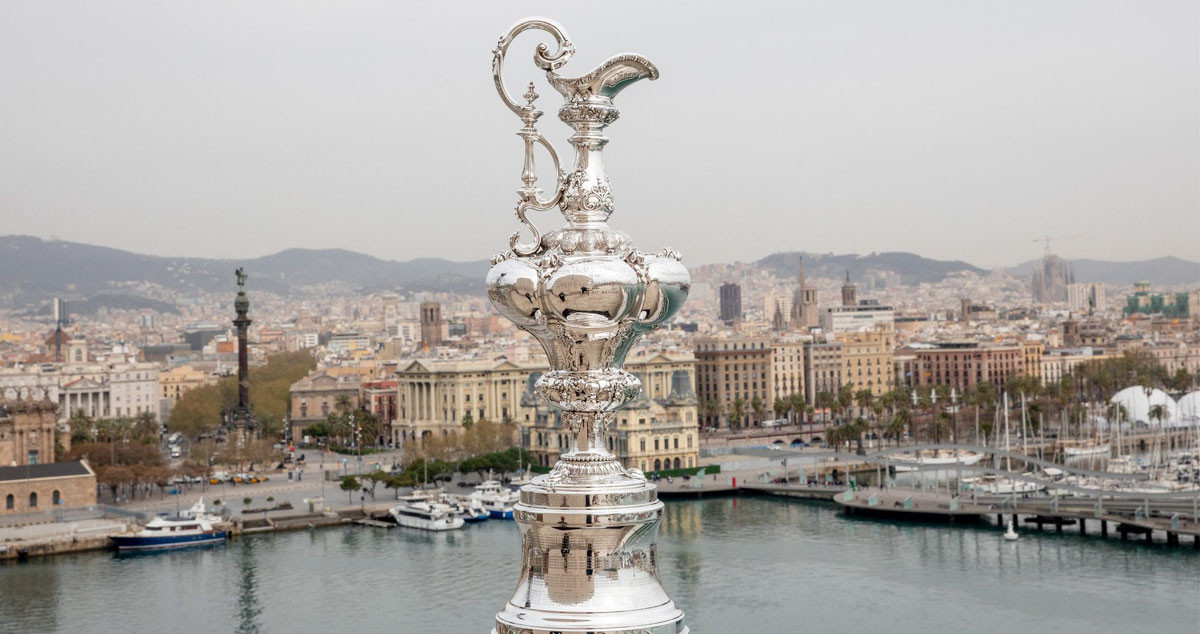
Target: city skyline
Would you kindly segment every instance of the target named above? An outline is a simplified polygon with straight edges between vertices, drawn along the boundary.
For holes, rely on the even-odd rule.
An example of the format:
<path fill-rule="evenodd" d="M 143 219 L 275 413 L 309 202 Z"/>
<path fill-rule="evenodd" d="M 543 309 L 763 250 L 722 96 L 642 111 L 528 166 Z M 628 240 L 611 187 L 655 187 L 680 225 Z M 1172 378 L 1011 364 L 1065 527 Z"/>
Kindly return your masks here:
<path fill-rule="evenodd" d="M 1189 4 L 1023 3 L 994 7 L 931 3 L 870 9 L 799 4 L 772 13 L 722 11 L 719 4 L 693 4 L 684 19 L 670 10 L 617 3 L 607 15 L 582 17 L 584 7 L 542 6 L 539 11 L 578 25 L 574 38 L 611 33 L 617 50 L 633 48 L 660 33 L 651 55 L 664 70 L 653 91 L 627 96 L 634 111 L 611 128 L 619 227 L 648 244 L 672 243 L 693 264 L 752 259 L 759 254 L 795 250 L 846 253 L 898 250 L 995 269 L 1040 257 L 1039 237 L 1066 235 L 1053 248 L 1065 259 L 1141 260 L 1166 255 L 1198 260 L 1200 168 L 1195 11 Z M 468 79 L 488 74 L 488 57 L 454 42 L 493 37 L 514 18 L 509 8 L 479 5 L 464 18 L 455 7 L 380 6 L 358 11 L 274 11 L 264 4 L 219 11 L 204 6 L 149 9 L 136 4 L 61 12 L 34 5 L 18 6 L 0 30 L 0 73 L 15 89 L 0 97 L 8 116 L 0 126 L 0 166 L 10 177 L 0 193 L 10 232 L 102 244 L 142 253 L 226 258 L 271 253 L 290 247 L 351 249 L 387 259 L 439 256 L 457 260 L 483 259 L 505 247 L 497 238 L 519 228 L 510 210 L 520 169 L 511 122 L 493 108 L 490 86 Z M 550 113 L 542 126 L 562 151 L 565 129 Z M 472 218 L 472 232 L 445 231 L 446 217 Z M 694 230 L 732 211 L 740 218 L 716 231 Z M 713 78 L 734 73 L 746 80 L 714 91 Z M 534 218 L 542 228 L 561 223 L 552 211 Z M 247 227 L 243 238 L 221 229 L 235 221 Z M 514 47 L 530 51 L 537 38 L 526 35 Z M 475 187 L 460 186 L 467 170 Z"/>

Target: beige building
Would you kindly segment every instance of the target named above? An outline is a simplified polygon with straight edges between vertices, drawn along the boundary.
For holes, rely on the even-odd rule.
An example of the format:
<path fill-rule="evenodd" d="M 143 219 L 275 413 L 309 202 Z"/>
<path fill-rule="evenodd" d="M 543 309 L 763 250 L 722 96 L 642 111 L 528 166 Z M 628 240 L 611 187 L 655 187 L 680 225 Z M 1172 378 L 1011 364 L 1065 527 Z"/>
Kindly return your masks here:
<path fill-rule="evenodd" d="M 894 332 L 889 326 L 882 326 L 871 330 L 840 333 L 837 338 L 841 345 L 842 371 L 841 382 L 854 390 L 869 389 L 874 396 L 880 396 L 894 388 Z"/>
<path fill-rule="evenodd" d="M 826 392 L 833 396 L 837 395 L 843 384 L 844 363 L 842 359 L 842 342 L 813 342 L 805 345 L 804 350 L 804 364 L 806 395 L 807 402 L 814 407 L 817 405 L 817 395 L 822 392 Z"/>
<path fill-rule="evenodd" d="M 1156 359 L 1165 369 L 1169 375 L 1174 375 L 1180 370 L 1185 370 L 1193 376 L 1200 374 L 1200 345 L 1193 343 L 1178 342 L 1160 342 L 1145 346 L 1144 351 Z"/>
<path fill-rule="evenodd" d="M 804 362 L 803 353 L 805 342 L 798 341 L 783 341 L 775 342 L 772 346 L 772 398 L 767 409 L 773 409 L 775 399 L 787 399 L 794 394 L 804 394 Z"/>
<path fill-rule="evenodd" d="M 338 412 L 339 402 L 344 402 L 349 409 L 357 409 L 359 405 L 359 383 L 356 376 L 352 375 L 334 377 L 322 371 L 317 371 L 291 385 L 290 391 L 289 418 L 293 438 L 301 438 L 308 426 L 325 420 L 329 414 Z"/>
<path fill-rule="evenodd" d="M 159 394 L 160 398 L 169 402 L 173 405 L 185 393 L 195 388 L 215 384 L 218 379 L 208 373 L 189 365 L 183 365 L 158 373 Z"/>
<path fill-rule="evenodd" d="M 545 365 L 517 364 L 506 360 L 494 361 L 419 359 L 401 363 L 396 373 L 397 385 L 397 417 L 393 427 L 393 442 L 398 448 L 406 441 L 434 434 L 447 435 L 460 429 L 464 417 L 469 413 L 472 420 L 513 421 L 524 424 L 533 422 L 533 413 L 524 411 L 521 405 L 521 395 L 531 373 L 545 371 Z"/>
<path fill-rule="evenodd" d="M 698 340 L 695 345 L 696 373 L 696 389 L 704 422 L 707 427 L 728 426 L 740 398 L 742 408 L 740 424 L 744 426 L 755 419 L 752 404 L 757 397 L 768 411 L 773 403 L 774 389 L 772 378 L 774 359 L 773 345 L 770 339 L 763 337 L 735 337 Z M 709 409 L 708 403 L 715 403 L 720 413 Z"/>
<path fill-rule="evenodd" d="M 0 400 L 0 466 L 9 466 L 32 465 L 54 462 L 57 425 L 57 408 L 54 403 L 47 401 L 15 400 Z"/>
<path fill-rule="evenodd" d="M 93 506 L 97 503 L 96 476 L 86 461 L 77 461 L 18 466 L 0 466 L 0 515 L 44 512 L 62 508 Z"/>
<path fill-rule="evenodd" d="M 1079 366 L 1090 361 L 1106 358 L 1104 348 L 1064 348 L 1044 350 L 1039 359 L 1039 369 L 1038 378 L 1042 385 L 1060 382 L 1063 376 L 1069 375 Z"/>
<path fill-rule="evenodd" d="M 1024 367 L 1024 374 L 1040 381 L 1041 377 L 1042 359 L 1045 349 L 1044 342 L 1036 340 L 1021 341 L 1022 356 Z"/>
<path fill-rule="evenodd" d="M 607 429 L 606 446 L 628 468 L 637 468 L 647 472 L 698 467 L 699 447 L 697 401 L 694 386 L 696 358 L 688 353 L 645 352 L 632 354 L 626 360 L 624 369 L 638 376 L 644 388 L 639 397 L 617 412 Z M 521 401 L 525 413 L 532 415 L 532 424 L 522 423 L 522 445 L 530 451 L 536 464 L 549 467 L 556 462 L 560 454 L 571 449 L 571 435 L 558 413 L 536 399 L 532 385 L 544 367 L 528 379 Z"/>

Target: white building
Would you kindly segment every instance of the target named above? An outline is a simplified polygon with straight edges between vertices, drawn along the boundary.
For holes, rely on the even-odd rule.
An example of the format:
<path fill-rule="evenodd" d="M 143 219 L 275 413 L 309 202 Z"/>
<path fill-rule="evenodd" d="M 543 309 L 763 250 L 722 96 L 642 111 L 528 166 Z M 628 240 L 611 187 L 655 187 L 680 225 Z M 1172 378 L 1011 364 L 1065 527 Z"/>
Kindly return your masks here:
<path fill-rule="evenodd" d="M 135 417 L 143 413 L 150 413 L 159 421 L 158 392 L 159 365 L 151 363 L 126 363 L 54 364 L 48 363 L 0 369 L 0 394 L 9 399 L 49 400 L 59 404 L 59 422 L 68 420 L 74 412 L 81 411 L 90 417 L 99 419 Z"/>
<path fill-rule="evenodd" d="M 345 354 L 357 350 L 367 350 L 371 348 L 371 336 L 355 332 L 332 333 L 326 348 L 329 352 L 337 354 Z"/>
<path fill-rule="evenodd" d="M 875 330 L 882 327 L 890 330 L 894 328 L 894 311 L 892 307 L 878 304 L 876 300 L 862 300 L 857 305 L 849 306 L 834 306 L 821 309 L 820 316 L 820 327 L 825 331 L 835 333 L 865 331 Z"/>

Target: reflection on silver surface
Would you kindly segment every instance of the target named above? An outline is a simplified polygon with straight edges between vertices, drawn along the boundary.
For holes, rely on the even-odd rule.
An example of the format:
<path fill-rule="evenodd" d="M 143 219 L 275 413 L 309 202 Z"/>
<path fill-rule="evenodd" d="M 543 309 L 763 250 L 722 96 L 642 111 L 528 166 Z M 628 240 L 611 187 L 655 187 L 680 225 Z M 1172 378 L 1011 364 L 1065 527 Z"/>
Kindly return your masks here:
<path fill-rule="evenodd" d="M 659 582 L 655 540 L 664 509 L 655 489 L 638 469 L 625 469 L 605 447 L 604 431 L 615 411 L 640 393 L 639 378 L 620 369 L 635 338 L 670 320 L 686 298 L 691 280 L 678 252 L 666 248 L 654 256 L 636 251 L 627 235 L 607 226 L 615 201 L 603 160 L 604 129 L 620 116 L 612 98 L 637 80 L 658 78 L 658 69 L 648 60 L 632 53 L 614 56 L 583 76 L 566 78 L 557 72 L 574 53 L 574 46 L 561 25 L 543 18 L 531 18 L 514 25 L 499 41 L 493 53 L 493 75 L 502 101 L 523 123 L 524 161 L 516 213 L 534 240 L 522 244 L 519 231 L 510 238 L 509 249 L 495 256 L 486 280 L 490 300 L 503 315 L 537 338 L 546 350 L 552 369 L 537 380 L 536 392 L 560 410 L 573 435 L 572 446 L 550 472 L 524 487 L 514 513 L 522 534 L 523 565 L 517 591 L 496 618 L 496 634 L 548 634 L 552 632 L 589 632 L 599 634 L 687 634 L 682 613 Z M 531 84 L 518 103 L 506 90 L 500 73 L 512 40 L 527 30 L 543 30 L 554 42 L 538 45 L 533 60 L 564 100 L 557 115 L 575 131 L 569 139 L 576 152 L 573 167 L 563 170 L 556 150 L 535 127 L 542 113 L 533 105 L 539 97 Z M 539 146 L 548 152 L 558 177 L 549 196 L 536 186 L 535 151 Z M 542 235 L 526 213 L 559 207 L 568 224 Z"/>

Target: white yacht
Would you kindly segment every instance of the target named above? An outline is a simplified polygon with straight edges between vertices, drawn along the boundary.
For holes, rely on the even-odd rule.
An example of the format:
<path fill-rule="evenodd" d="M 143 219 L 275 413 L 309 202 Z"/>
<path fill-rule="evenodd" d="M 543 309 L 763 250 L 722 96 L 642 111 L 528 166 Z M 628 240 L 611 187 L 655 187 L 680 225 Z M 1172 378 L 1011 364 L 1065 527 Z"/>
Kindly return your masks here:
<path fill-rule="evenodd" d="M 399 525 L 406 527 L 434 531 L 452 530 L 461 528 L 464 523 L 463 518 L 459 517 L 450 506 L 430 501 L 422 496 L 411 496 L 401 499 L 402 503 L 395 507 L 391 508 L 389 512 Z"/>
<path fill-rule="evenodd" d="M 513 506 L 519 499 L 520 494 L 504 487 L 498 482 L 494 480 L 488 480 L 477 486 L 474 492 L 470 495 L 470 499 L 477 501 L 488 511 L 490 517 L 494 519 L 513 519 Z"/>

